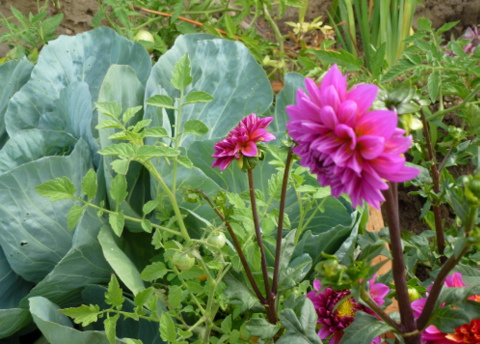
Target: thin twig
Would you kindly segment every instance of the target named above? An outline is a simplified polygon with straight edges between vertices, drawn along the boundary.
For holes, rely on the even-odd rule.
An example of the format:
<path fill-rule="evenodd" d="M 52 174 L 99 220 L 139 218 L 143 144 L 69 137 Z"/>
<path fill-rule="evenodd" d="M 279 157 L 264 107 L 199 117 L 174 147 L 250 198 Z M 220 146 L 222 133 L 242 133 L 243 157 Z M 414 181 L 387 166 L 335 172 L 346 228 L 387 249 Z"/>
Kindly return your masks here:
<path fill-rule="evenodd" d="M 267 316 L 271 324 L 276 324 L 277 320 L 274 300 L 272 292 L 270 285 L 267 267 L 265 248 L 263 243 L 262 236 L 260 228 L 259 219 L 257 209 L 256 200 L 253 177 L 253 169 L 249 168 L 247 171 L 251 204 L 252 213 L 257 241 L 260 250 L 261 258 L 261 263 L 262 273 L 264 281 L 266 293 L 267 303 L 266 308 L 267 312 Z"/>
<path fill-rule="evenodd" d="M 432 142 L 430 136 L 428 122 L 427 118 L 422 107 L 421 112 L 423 125 L 426 141 L 428 154 L 428 158 L 431 162 L 431 173 L 433 184 L 433 189 L 436 195 L 440 195 L 440 182 L 439 171 L 437 168 L 436 160 Z M 432 205 L 434 215 L 438 252 L 440 256 L 440 261 L 443 265 L 446 261 L 446 257 L 444 255 L 445 245 L 445 241 L 440 205 L 437 201 Z"/>
<path fill-rule="evenodd" d="M 201 190 L 195 190 L 199 192 L 202 196 L 209 204 L 221 220 L 224 222 L 231 237 L 236 251 L 241 261 L 243 267 L 246 273 L 248 279 L 257 297 L 263 305 L 265 303 L 266 299 L 262 294 L 254 278 L 249 266 L 237 237 L 232 228 L 229 222 L 225 217 L 217 208 L 213 202 L 205 192 Z"/>
<path fill-rule="evenodd" d="M 285 208 L 286 194 L 288 183 L 290 167 L 292 162 L 293 154 L 293 145 L 289 150 L 287 155 L 282 185 L 281 195 L 279 209 L 279 211 L 277 237 L 275 256 L 274 272 L 273 277 L 272 294 L 276 297 L 278 289 L 279 269 L 281 260 L 281 250 L 283 233 L 284 213 Z"/>

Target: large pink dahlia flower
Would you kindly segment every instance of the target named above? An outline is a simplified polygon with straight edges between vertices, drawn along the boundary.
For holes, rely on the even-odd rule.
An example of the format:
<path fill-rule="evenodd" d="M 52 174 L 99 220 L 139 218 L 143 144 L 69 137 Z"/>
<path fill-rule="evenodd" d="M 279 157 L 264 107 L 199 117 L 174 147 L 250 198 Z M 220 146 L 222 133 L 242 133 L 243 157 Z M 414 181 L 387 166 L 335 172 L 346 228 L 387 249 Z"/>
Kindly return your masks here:
<path fill-rule="evenodd" d="M 422 334 L 422 343 L 427 344 L 480 344 L 480 319 L 474 319 L 468 324 L 462 325 L 455 329 L 455 333 L 442 333 L 437 327 L 433 325 L 428 326 Z M 456 272 L 451 276 L 447 277 L 444 284 L 446 287 L 453 288 L 463 287 L 467 286 L 463 281 L 461 273 Z M 426 298 L 422 298 L 414 301 L 411 305 L 415 316 L 418 318 L 423 310 L 426 302 Z M 480 295 L 471 295 L 468 299 L 473 301 L 480 302 Z"/>
<path fill-rule="evenodd" d="M 240 121 L 238 125 L 228 133 L 226 138 L 215 144 L 214 148 L 215 152 L 212 157 L 216 158 L 212 165 L 213 168 L 218 166 L 222 170 L 226 169 L 233 160 L 239 160 L 243 158 L 243 156 L 250 157 L 257 156 L 258 153 L 257 142 L 267 142 L 275 139 L 274 135 L 266 131 L 266 127 L 272 122 L 273 117 L 258 118 L 255 114 L 251 114 Z"/>
<path fill-rule="evenodd" d="M 306 296 L 312 301 L 318 317 L 318 323 L 320 327 L 318 334 L 322 340 L 329 338 L 329 344 L 338 344 L 344 334 L 344 329 L 348 327 L 354 320 L 355 313 L 358 311 L 363 311 L 369 314 L 374 315 L 373 311 L 357 302 L 353 298 L 349 290 L 335 291 L 330 286 L 321 292 L 321 282 L 317 279 L 313 284 L 315 291 L 309 292 Z M 385 296 L 389 293 L 389 289 L 386 285 L 379 283 L 375 283 L 374 278 L 369 282 L 370 290 L 370 294 L 372 298 L 378 305 L 383 305 Z M 377 336 L 370 344 L 381 344 L 381 339 Z"/>
<path fill-rule="evenodd" d="M 312 173 L 317 174 L 318 181 L 324 186 L 330 186 L 332 195 L 337 197 L 342 193 L 349 194 L 354 208 L 364 200 L 378 209 L 384 198 L 381 191 L 388 189 L 387 181 L 402 182 L 418 176 L 419 169 L 404 166 L 406 161 L 403 155 L 409 148 L 413 138 L 404 135 L 405 131 L 397 127 L 398 117 L 393 111 L 383 110 L 368 111 L 376 97 L 378 89 L 375 85 L 359 84 L 347 90 L 346 78 L 334 64 L 323 79 L 319 88 L 312 79 L 306 78 L 306 92 L 300 89 L 297 93 L 296 105 L 289 105 L 286 110 L 291 119 L 286 125 L 291 137 L 299 145 L 294 148 L 294 153 L 301 157 L 300 165 L 309 167 Z"/>

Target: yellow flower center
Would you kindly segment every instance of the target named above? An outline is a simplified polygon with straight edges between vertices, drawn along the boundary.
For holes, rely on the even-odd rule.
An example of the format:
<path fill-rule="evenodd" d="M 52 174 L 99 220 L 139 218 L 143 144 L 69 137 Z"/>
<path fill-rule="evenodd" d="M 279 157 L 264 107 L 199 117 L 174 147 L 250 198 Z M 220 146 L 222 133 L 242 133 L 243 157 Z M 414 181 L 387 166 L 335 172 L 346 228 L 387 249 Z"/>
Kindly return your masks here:
<path fill-rule="evenodd" d="M 354 316 L 354 311 L 353 306 L 350 300 L 351 300 L 351 298 L 347 298 L 340 303 L 337 308 L 338 314 L 339 317 Z"/>

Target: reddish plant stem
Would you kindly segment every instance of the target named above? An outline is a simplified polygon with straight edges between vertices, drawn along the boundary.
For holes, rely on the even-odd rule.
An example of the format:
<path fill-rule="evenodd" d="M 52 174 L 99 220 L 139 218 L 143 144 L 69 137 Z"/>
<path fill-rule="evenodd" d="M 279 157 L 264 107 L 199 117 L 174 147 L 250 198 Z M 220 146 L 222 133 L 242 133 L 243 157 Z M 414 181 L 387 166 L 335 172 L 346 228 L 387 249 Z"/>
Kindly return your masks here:
<path fill-rule="evenodd" d="M 433 189 L 436 195 L 440 194 L 440 184 L 439 171 L 437 167 L 435 155 L 432 142 L 430 136 L 428 122 L 425 114 L 422 108 L 421 110 L 423 126 L 426 139 L 428 158 L 431 162 L 431 175 L 433 183 Z M 445 242 L 443 226 L 441 213 L 440 206 L 437 201 L 432 205 L 434 216 L 435 226 L 437 242 L 438 252 L 440 256 L 440 261 L 443 265 L 445 263 L 447 258 L 444 256 Z"/>
<path fill-rule="evenodd" d="M 209 204 L 221 220 L 224 222 L 231 237 L 236 251 L 240 259 L 248 279 L 257 297 L 263 305 L 266 303 L 266 298 L 262 294 L 255 280 L 247 262 L 245 256 L 243 252 L 240 244 L 229 222 L 225 217 L 217 208 L 209 197 L 201 190 L 195 190 L 200 193 L 203 197 Z"/>
<path fill-rule="evenodd" d="M 254 223 L 255 231 L 258 245 L 260 250 L 261 258 L 261 263 L 262 273 L 264 281 L 267 301 L 266 307 L 268 320 L 271 324 L 276 324 L 277 320 L 274 298 L 274 296 L 270 287 L 270 283 L 268 274 L 266 258 L 265 249 L 262 238 L 260 227 L 258 214 L 257 209 L 256 200 L 253 177 L 253 169 L 249 168 L 247 171 L 251 204 L 252 212 L 252 216 Z"/>
<path fill-rule="evenodd" d="M 469 245 L 467 245 L 458 255 L 452 254 L 442 267 L 436 277 L 433 285 L 421 314 L 417 321 L 418 328 L 422 330 L 428 323 L 430 317 L 434 309 L 446 278 L 453 268 L 459 263 L 461 259 L 469 250 Z M 470 205 L 469 213 L 465 225 L 465 234 L 467 237 L 474 227 L 477 216 L 478 209 L 476 205 Z"/>
<path fill-rule="evenodd" d="M 281 256 L 282 239 L 283 235 L 284 214 L 286 197 L 289 175 L 290 167 L 292 162 L 293 154 L 293 145 L 289 150 L 287 155 L 282 185 L 281 195 L 279 207 L 278 227 L 277 234 L 277 238 L 275 256 L 274 272 L 273 276 L 272 293 L 275 298 L 278 291 L 278 284 Z"/>
<path fill-rule="evenodd" d="M 392 269 L 395 287 L 400 313 L 402 334 L 408 334 L 415 333 L 417 328 L 410 304 L 408 293 L 408 289 L 406 281 L 405 265 L 401 240 L 401 234 L 399 221 L 398 204 L 398 200 L 396 196 L 397 183 L 390 183 L 390 188 L 382 192 L 386 200 L 387 220 L 390 237 L 390 248 L 392 255 Z M 405 337 L 405 342 L 409 344 L 420 344 L 420 337 L 419 336 L 409 336 Z"/>

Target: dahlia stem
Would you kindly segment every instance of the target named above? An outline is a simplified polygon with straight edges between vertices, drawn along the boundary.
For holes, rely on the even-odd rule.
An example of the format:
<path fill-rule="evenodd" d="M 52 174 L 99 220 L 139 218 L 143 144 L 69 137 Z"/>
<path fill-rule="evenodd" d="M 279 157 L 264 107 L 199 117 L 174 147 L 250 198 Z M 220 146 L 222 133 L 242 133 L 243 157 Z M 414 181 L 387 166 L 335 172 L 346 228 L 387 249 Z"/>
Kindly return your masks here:
<path fill-rule="evenodd" d="M 424 131 L 426 139 L 428 158 L 431 162 L 431 175 L 433 183 L 433 189 L 436 195 L 440 194 L 440 190 L 439 171 L 437 167 L 436 161 L 435 154 L 429 131 L 428 120 L 422 107 L 421 113 Z M 446 257 L 444 256 L 445 242 L 443 226 L 441 213 L 439 201 L 437 199 L 432 206 L 434 215 L 436 235 L 437 241 L 438 252 L 440 256 L 440 261 L 443 265 L 446 261 Z"/>
<path fill-rule="evenodd" d="M 361 290 L 361 298 L 369 308 L 375 312 L 383 321 L 392 327 L 399 333 L 401 333 L 402 329 L 398 323 L 397 323 L 372 299 L 366 290 L 362 287 Z"/>
<path fill-rule="evenodd" d="M 201 190 L 195 190 L 199 192 L 202 196 L 209 204 L 221 220 L 224 222 L 231 237 L 236 251 L 240 259 L 250 284 L 252 287 L 257 297 L 262 304 L 265 304 L 266 299 L 262 294 L 254 278 L 249 266 L 237 237 L 232 228 L 229 222 L 221 212 L 217 208 L 207 194 L 206 194 Z"/>
<path fill-rule="evenodd" d="M 458 255 L 452 254 L 442 267 L 437 275 L 422 312 L 417 321 L 418 328 L 423 329 L 428 323 L 430 317 L 434 309 L 446 278 L 453 268 L 459 263 L 461 259 L 469 250 L 469 245 L 467 245 Z M 478 208 L 476 205 L 471 205 L 469 211 L 466 223 L 465 224 L 465 235 L 467 236 L 474 227 L 477 218 Z"/>
<path fill-rule="evenodd" d="M 401 233 L 399 221 L 398 204 L 398 197 L 396 197 L 396 193 L 397 183 L 390 183 L 390 187 L 383 192 L 386 200 L 387 220 L 390 238 L 390 248 L 392 255 L 392 269 L 394 281 L 399 308 L 402 327 L 403 329 L 402 334 L 409 333 L 414 333 L 417 329 L 410 303 L 407 284 L 406 282 L 405 265 L 401 240 Z M 407 341 L 408 336 L 405 340 L 406 343 L 418 343 L 411 341 Z"/>
<path fill-rule="evenodd" d="M 275 256 L 274 271 L 273 278 L 272 293 L 274 297 L 277 295 L 278 287 L 279 271 L 281 259 L 281 252 L 283 232 L 284 215 L 286 196 L 287 189 L 289 177 L 290 167 L 292 162 L 293 156 L 293 145 L 289 150 L 287 156 L 285 166 L 284 174 L 282 184 L 281 195 L 279 207 L 278 227 L 277 234 L 277 238 Z"/>
<path fill-rule="evenodd" d="M 250 197 L 252 210 L 252 214 L 257 240 L 261 255 L 261 263 L 262 273 L 264 281 L 267 303 L 264 305 L 266 309 L 268 319 L 271 324 L 276 324 L 277 320 L 274 298 L 270 285 L 267 267 L 265 249 L 263 242 L 259 223 L 259 219 L 257 209 L 256 200 L 253 177 L 253 169 L 249 168 L 247 171 L 248 177 Z"/>

